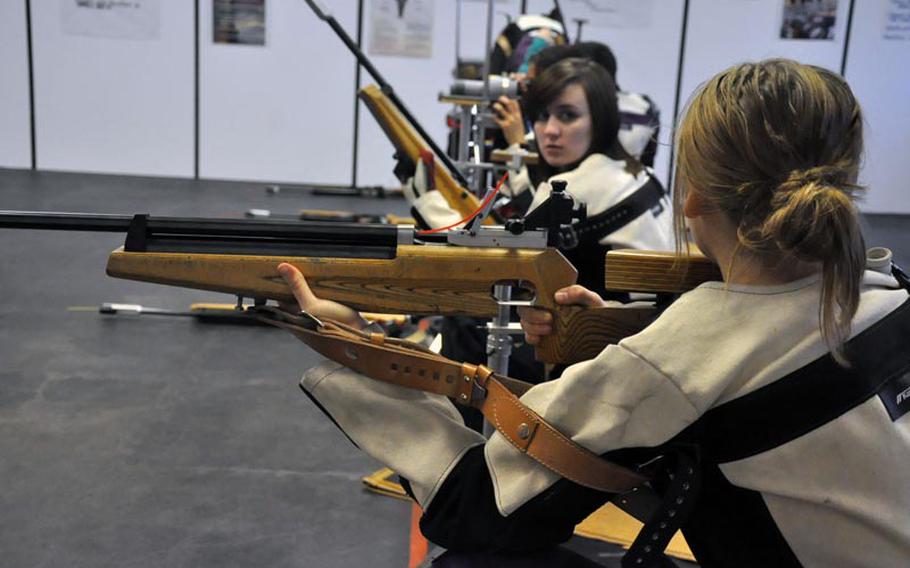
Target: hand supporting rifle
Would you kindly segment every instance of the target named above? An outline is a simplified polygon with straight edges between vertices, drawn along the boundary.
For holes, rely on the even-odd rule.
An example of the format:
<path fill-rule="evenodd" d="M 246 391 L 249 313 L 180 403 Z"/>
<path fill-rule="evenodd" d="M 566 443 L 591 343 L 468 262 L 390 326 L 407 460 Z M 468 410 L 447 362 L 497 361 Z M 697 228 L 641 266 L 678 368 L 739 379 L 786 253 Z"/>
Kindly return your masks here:
<path fill-rule="evenodd" d="M 525 334 L 525 341 L 531 345 L 537 345 L 543 336 L 550 335 L 554 330 L 554 319 L 552 313 L 546 310 L 530 307 L 519 307 L 518 312 L 522 329 Z M 555 291 L 554 297 L 556 304 L 566 306 L 580 306 L 588 308 L 597 308 L 606 307 L 607 303 L 596 293 L 580 285 L 575 284 Z"/>
<path fill-rule="evenodd" d="M 278 305 L 284 310 L 290 312 L 304 311 L 319 319 L 329 319 L 360 329 L 367 327 L 368 323 L 357 311 L 341 303 L 317 297 L 312 291 L 301 271 L 289 263 L 280 263 L 278 267 L 278 271 L 290 289 L 297 302 L 297 307 L 287 302 L 282 302 Z"/>

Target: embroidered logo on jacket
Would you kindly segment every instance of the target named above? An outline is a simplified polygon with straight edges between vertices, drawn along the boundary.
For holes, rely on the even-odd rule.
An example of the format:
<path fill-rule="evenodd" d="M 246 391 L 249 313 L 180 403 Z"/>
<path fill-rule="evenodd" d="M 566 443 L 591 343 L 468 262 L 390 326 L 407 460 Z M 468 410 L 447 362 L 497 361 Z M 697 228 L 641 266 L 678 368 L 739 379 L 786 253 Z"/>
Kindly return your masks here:
<path fill-rule="evenodd" d="M 879 396 L 887 410 L 892 421 L 896 421 L 910 411 L 910 369 L 905 369 L 883 385 L 879 392 Z"/>
<path fill-rule="evenodd" d="M 902 402 L 907 401 L 910 396 L 910 387 L 909 387 L 897 395 L 896 403 L 899 407 L 902 403 Z"/>

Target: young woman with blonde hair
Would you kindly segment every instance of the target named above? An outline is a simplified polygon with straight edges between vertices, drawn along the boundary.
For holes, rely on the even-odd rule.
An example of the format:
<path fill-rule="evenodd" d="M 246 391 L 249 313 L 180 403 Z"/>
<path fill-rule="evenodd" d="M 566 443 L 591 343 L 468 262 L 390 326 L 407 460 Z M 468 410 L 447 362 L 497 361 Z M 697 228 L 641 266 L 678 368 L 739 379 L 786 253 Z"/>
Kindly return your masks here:
<path fill-rule="evenodd" d="M 692 99 L 677 133 L 676 226 L 682 240 L 688 235 L 721 269 L 724 282 L 708 282 L 681 296 L 646 330 L 606 349 L 594 359 L 568 367 L 560 380 L 535 386 L 521 400 L 566 435 L 596 453 L 631 463 L 661 454 L 675 455 L 683 465 L 666 484 L 669 495 L 624 565 L 661 565 L 654 547 L 678 521 L 701 567 L 899 567 L 910 560 L 910 348 L 910 284 L 896 272 L 866 270 L 865 250 L 854 199 L 861 189 L 856 183 L 862 150 L 862 113 L 845 80 L 829 71 L 783 59 L 737 65 L 713 77 Z M 489 550 L 529 548 L 567 539 L 575 523 L 609 497 L 565 480 L 511 447 L 498 432 L 488 442 L 460 427 L 447 400 L 388 388 L 332 363 L 309 370 L 301 383 L 357 444 L 409 478 L 411 492 L 424 508 L 424 534 L 448 548 Z M 522 323 L 531 342 L 550 332 L 549 315 L 528 309 Z M 280 268 L 305 308 L 318 308 L 300 276 L 285 266 Z M 382 437 L 359 424 L 351 415 L 377 406 L 381 407 Z M 577 287 L 562 291 L 562 302 L 599 303 L 597 295 Z"/>

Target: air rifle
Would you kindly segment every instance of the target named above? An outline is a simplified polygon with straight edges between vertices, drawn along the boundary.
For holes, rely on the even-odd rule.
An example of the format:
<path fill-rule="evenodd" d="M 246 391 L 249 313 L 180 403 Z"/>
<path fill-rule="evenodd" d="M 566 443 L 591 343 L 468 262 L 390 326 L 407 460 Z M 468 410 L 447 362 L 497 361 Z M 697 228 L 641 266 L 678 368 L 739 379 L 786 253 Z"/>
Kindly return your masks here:
<path fill-rule="evenodd" d="M 559 234 L 553 227 L 572 222 L 574 204 L 569 196 L 556 190 L 534 215 L 493 228 L 475 222 L 462 230 L 428 234 L 404 225 L 293 221 L 205 219 L 62 213 L 0 212 L 0 228 L 127 232 L 124 246 L 110 253 L 106 273 L 113 277 L 227 293 L 263 304 L 266 300 L 295 301 L 275 267 L 285 261 L 302 270 L 315 295 L 340 302 L 362 311 L 432 315 L 497 316 L 501 306 L 529 305 L 549 310 L 555 315 L 555 332 L 540 344 L 537 354 L 542 361 L 568 363 L 591 358 L 608 344 L 641 330 L 658 314 L 658 307 L 596 309 L 555 305 L 554 292 L 576 282 L 577 271 L 553 246 Z M 616 270 L 608 263 L 607 274 L 626 275 L 620 285 L 627 289 L 677 294 L 715 275 L 711 263 L 678 263 L 672 255 L 652 255 L 639 263 L 636 253 L 616 254 Z M 494 298 L 493 289 L 498 283 L 512 285 L 516 291 L 507 303 Z"/>
<path fill-rule="evenodd" d="M 480 203 L 477 197 L 467 189 L 467 181 L 446 154 L 438 146 L 413 116 L 390 85 L 354 41 L 332 15 L 325 12 L 312 0 L 305 0 L 315 15 L 328 24 L 377 83 L 361 89 L 359 96 L 364 102 L 396 149 L 397 159 L 408 161 L 413 167 L 421 158 L 421 154 L 428 152 L 435 158 L 434 171 L 435 188 L 444 198 L 450 207 L 464 218 L 479 208 Z M 494 220 L 488 217 L 483 223 L 492 224 Z"/>

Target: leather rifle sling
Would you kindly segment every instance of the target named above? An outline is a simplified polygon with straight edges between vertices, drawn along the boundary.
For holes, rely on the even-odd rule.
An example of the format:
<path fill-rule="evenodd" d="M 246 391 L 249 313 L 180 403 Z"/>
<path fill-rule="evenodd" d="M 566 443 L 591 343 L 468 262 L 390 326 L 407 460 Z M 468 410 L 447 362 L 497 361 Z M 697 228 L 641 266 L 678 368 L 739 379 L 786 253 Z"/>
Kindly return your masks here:
<path fill-rule="evenodd" d="M 257 319 L 288 330 L 317 352 L 368 377 L 400 386 L 446 396 L 460 404 L 475 407 L 516 448 L 554 472 L 582 486 L 610 493 L 624 493 L 646 482 L 648 478 L 632 470 L 604 459 L 565 436 L 520 401 L 518 397 L 534 385 L 510 378 L 498 376 L 484 366 L 457 363 L 416 344 L 377 333 L 364 332 L 336 322 L 288 314 L 272 308 L 258 308 Z"/>

